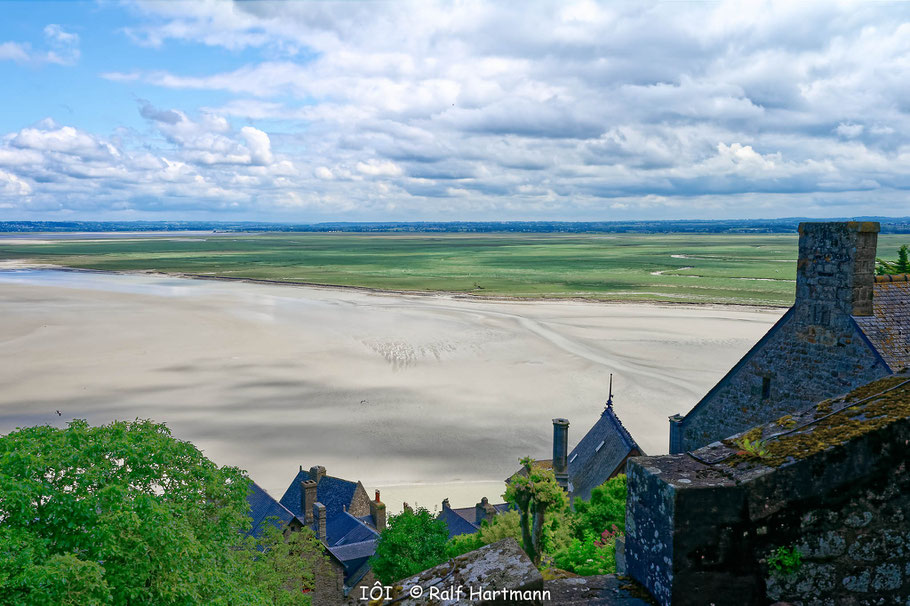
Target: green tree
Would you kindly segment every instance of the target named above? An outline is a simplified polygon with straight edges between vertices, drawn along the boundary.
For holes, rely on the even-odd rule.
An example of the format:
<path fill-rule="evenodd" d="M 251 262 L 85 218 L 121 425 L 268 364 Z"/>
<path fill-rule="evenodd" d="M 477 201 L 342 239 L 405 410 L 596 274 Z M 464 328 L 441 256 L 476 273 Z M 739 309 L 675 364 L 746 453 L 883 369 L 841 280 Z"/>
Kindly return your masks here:
<path fill-rule="evenodd" d="M 878 258 L 876 260 L 876 271 L 879 275 L 890 274 L 901 274 L 910 273 L 910 247 L 903 245 L 898 250 L 898 256 L 897 261 L 893 262 Z"/>
<path fill-rule="evenodd" d="M 477 533 L 458 535 L 448 541 L 446 552 L 448 558 L 453 558 L 481 547 L 485 545 L 497 542 L 505 538 L 511 537 L 520 543 L 521 539 L 520 518 L 518 511 L 511 510 L 497 515 L 489 522 L 484 519 Z"/>
<path fill-rule="evenodd" d="M 276 606 L 294 606 L 305 602 L 304 595 L 314 588 L 316 575 L 325 570 L 328 565 L 328 560 L 321 543 L 311 529 L 306 527 L 298 532 L 286 532 L 277 524 L 266 524 L 264 532 L 258 540 L 250 542 L 247 546 L 246 554 L 252 570 L 253 582 L 267 594 L 269 604 Z"/>
<path fill-rule="evenodd" d="M 902 245 L 898 251 L 898 260 L 896 264 L 896 269 L 898 273 L 910 273 L 910 250 L 907 245 Z"/>
<path fill-rule="evenodd" d="M 524 550 L 536 565 L 540 564 L 544 546 L 544 527 L 547 510 L 564 511 L 567 506 L 567 498 L 564 490 L 557 484 L 553 470 L 534 467 L 532 458 L 526 457 L 520 461 L 523 467 L 523 473 L 517 474 L 510 479 L 504 498 L 518 508 Z"/>
<path fill-rule="evenodd" d="M 277 562 L 277 555 L 264 554 L 252 539 L 244 539 L 239 531 L 249 527 L 247 496 L 249 480 L 240 469 L 216 466 L 191 444 L 174 439 L 165 426 L 148 421 L 116 422 L 97 428 L 77 419 L 64 430 L 43 426 L 20 429 L 0 438 L 0 604 L 24 604 L 273 604 L 275 575 L 262 575 L 267 562 Z M 291 578 L 306 577 L 302 557 L 299 571 L 284 570 Z"/>
<path fill-rule="evenodd" d="M 372 570 L 380 581 L 389 584 L 440 564 L 447 559 L 446 550 L 448 539 L 448 529 L 444 521 L 435 519 L 425 508 L 419 508 L 415 511 L 405 509 L 401 514 L 389 516 L 387 528 L 383 530 L 378 541 L 375 553 L 370 560 Z"/>
<path fill-rule="evenodd" d="M 625 474 L 620 474 L 601 485 L 593 489 L 589 500 L 576 499 L 574 503 L 575 513 L 574 533 L 577 539 L 584 539 L 586 535 L 598 536 L 603 532 L 610 529 L 615 525 L 620 532 L 624 532 L 625 526 L 626 501 L 627 493 L 627 480 Z"/>

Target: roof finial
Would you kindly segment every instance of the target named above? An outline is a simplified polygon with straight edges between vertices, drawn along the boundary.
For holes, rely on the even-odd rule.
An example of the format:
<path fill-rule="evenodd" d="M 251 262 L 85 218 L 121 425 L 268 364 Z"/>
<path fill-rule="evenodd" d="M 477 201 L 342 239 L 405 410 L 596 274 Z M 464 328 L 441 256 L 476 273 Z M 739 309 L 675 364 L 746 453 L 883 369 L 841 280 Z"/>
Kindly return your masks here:
<path fill-rule="evenodd" d="M 612 393 L 612 373 L 610 373 L 609 388 L 609 392 L 608 399 L 606 403 L 606 408 L 610 408 L 611 409 L 613 405 L 612 398 L 613 394 Z"/>

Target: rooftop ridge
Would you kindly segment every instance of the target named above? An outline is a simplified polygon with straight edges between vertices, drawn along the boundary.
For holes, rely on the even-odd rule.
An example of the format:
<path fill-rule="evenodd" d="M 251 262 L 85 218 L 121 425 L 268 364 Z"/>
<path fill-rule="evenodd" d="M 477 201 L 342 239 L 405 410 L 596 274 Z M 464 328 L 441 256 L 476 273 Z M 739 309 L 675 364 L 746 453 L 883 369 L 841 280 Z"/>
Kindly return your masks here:
<path fill-rule="evenodd" d="M 616 427 L 618 433 L 630 450 L 635 449 L 641 450 L 633 438 L 614 411 L 612 406 L 609 406 L 603 411 L 602 416 L 608 415 L 609 419 Z"/>
<path fill-rule="evenodd" d="M 884 274 L 875 276 L 875 282 L 878 283 L 901 282 L 910 282 L 910 274 Z"/>

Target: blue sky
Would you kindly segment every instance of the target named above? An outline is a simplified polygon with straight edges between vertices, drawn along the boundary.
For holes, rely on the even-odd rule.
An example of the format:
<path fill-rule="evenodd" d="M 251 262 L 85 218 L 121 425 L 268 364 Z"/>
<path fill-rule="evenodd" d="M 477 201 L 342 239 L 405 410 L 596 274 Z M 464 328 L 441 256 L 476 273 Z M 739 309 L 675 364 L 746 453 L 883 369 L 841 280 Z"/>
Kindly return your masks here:
<path fill-rule="evenodd" d="M 904 3 L 754 2 L 673 3 L 568 1 L 563 3 L 449 2 L 103 2 L 0 2 L 0 220 L 19 219 L 240 219 L 276 221 L 373 220 L 597 220 L 910 214 L 910 5 Z"/>

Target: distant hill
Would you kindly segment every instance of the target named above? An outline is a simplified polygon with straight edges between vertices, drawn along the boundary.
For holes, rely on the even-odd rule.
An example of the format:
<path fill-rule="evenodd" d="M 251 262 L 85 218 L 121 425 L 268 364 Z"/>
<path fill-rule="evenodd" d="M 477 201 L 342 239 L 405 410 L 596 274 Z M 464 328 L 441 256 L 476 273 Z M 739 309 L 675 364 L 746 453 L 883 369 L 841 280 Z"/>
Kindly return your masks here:
<path fill-rule="evenodd" d="M 794 233 L 800 221 L 841 220 L 876 221 L 881 223 L 882 233 L 910 233 L 910 217 L 841 217 L 825 219 L 795 218 L 723 220 L 608 221 L 564 222 L 559 221 L 401 222 L 332 222 L 304 224 L 254 222 L 156 221 L 115 222 L 85 221 L 56 222 L 52 221 L 0 221 L 0 232 L 62 232 L 185 231 L 260 232 L 388 232 L 513 233 L 758 233 Z"/>

